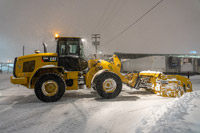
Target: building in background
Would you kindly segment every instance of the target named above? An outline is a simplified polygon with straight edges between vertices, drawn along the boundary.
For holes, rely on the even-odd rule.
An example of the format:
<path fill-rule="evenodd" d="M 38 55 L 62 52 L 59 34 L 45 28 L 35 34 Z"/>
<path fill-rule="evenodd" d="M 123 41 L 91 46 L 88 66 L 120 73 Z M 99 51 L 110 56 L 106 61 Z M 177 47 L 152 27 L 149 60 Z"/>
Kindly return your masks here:
<path fill-rule="evenodd" d="M 119 53 L 115 53 L 118 55 L 122 62 L 122 72 L 138 72 L 146 70 L 157 71 L 159 71 L 167 73 L 188 73 L 186 72 L 195 73 L 200 73 L 200 55 L 196 55 L 190 54 L 191 55 L 175 54 L 131 54 Z M 122 60 L 127 59 L 124 61 Z"/>

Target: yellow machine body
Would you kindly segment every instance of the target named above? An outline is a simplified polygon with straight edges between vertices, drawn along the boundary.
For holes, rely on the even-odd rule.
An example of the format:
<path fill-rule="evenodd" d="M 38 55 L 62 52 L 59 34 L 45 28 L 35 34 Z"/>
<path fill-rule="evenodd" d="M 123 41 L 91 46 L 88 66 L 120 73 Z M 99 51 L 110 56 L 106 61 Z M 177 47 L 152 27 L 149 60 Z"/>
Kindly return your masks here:
<path fill-rule="evenodd" d="M 15 69 L 14 72 L 16 77 L 12 76 L 10 77 L 11 79 L 11 83 L 16 84 L 24 85 L 25 86 L 29 88 L 33 88 L 33 84 L 31 87 L 30 81 L 34 76 L 35 73 L 40 69 L 45 66 L 50 66 L 50 64 L 53 68 L 53 66 L 57 66 L 57 61 L 48 62 L 44 62 L 42 59 L 42 57 L 46 56 L 47 57 L 55 57 L 58 55 L 55 53 L 40 53 L 38 54 L 27 55 L 19 57 L 18 57 L 15 65 Z M 28 68 L 26 68 L 26 67 L 27 64 Z M 30 65 L 32 68 L 29 67 Z M 24 70 L 26 69 L 27 69 L 28 70 Z M 49 71 L 44 71 L 47 72 Z M 27 72 L 24 72 L 25 71 Z"/>
<path fill-rule="evenodd" d="M 125 80 L 124 76 L 120 74 L 121 64 L 121 63 L 119 59 L 116 55 L 113 55 L 113 57 L 112 61 L 108 61 L 95 59 L 91 60 L 88 61 L 89 67 L 89 71 L 85 74 L 81 74 L 81 72 L 79 71 L 64 71 L 63 68 L 58 66 L 58 62 L 57 61 L 45 62 L 43 61 L 42 57 L 51 57 L 53 60 L 53 57 L 57 57 L 57 53 L 38 53 L 40 54 L 35 54 L 18 57 L 15 65 L 15 69 L 14 74 L 15 72 L 16 77 L 12 76 L 10 77 L 11 79 L 11 83 L 15 84 L 19 84 L 27 87 L 28 88 L 34 88 L 35 83 L 40 76 L 46 73 L 56 73 L 61 76 L 64 80 L 73 80 L 73 84 L 72 86 L 68 86 L 67 85 L 66 90 L 77 90 L 78 88 L 78 79 L 80 76 L 84 76 L 85 83 L 88 88 L 91 88 L 92 79 L 99 70 L 102 70 L 111 71 L 117 74 L 122 80 L 123 81 Z M 33 67 L 31 70 L 24 72 L 24 68 L 26 64 L 31 63 L 33 64 L 29 65 Z M 93 65 L 97 63 L 96 67 Z"/>
<path fill-rule="evenodd" d="M 118 55 L 113 55 L 113 57 L 108 61 L 104 60 L 100 60 L 96 59 L 90 60 L 88 62 L 89 71 L 85 74 L 85 78 L 86 86 L 89 88 L 91 88 L 91 85 L 93 78 L 97 72 L 101 71 L 102 70 L 113 72 L 115 73 L 121 78 L 122 82 L 127 82 L 127 80 L 120 72 L 121 68 L 121 64 L 120 59 L 116 56 Z"/>
<path fill-rule="evenodd" d="M 130 73 L 126 75 L 122 75 L 120 72 L 121 68 L 121 64 L 120 59 L 116 56 L 118 55 L 113 55 L 113 59 L 106 61 L 107 60 L 103 60 L 93 59 L 88 61 L 88 66 L 89 70 L 87 73 L 83 74 L 82 75 L 80 71 L 64 71 L 63 68 L 58 66 L 58 62 L 57 61 L 45 62 L 43 61 L 42 57 L 46 56 L 47 57 L 51 57 L 53 60 L 53 57 L 57 57 L 57 53 L 39 53 L 41 54 L 36 54 L 19 57 L 18 56 L 17 62 L 15 65 L 15 71 L 16 77 L 11 76 L 11 82 L 14 84 L 18 84 L 26 86 L 28 88 L 34 88 L 36 82 L 38 78 L 42 75 L 46 73 L 56 73 L 61 76 L 64 80 L 73 80 L 73 85 L 71 86 L 66 86 L 66 90 L 75 90 L 79 89 L 78 80 L 80 76 L 83 76 L 86 84 L 87 88 L 91 88 L 93 79 L 98 72 L 103 70 L 104 71 L 110 71 L 115 73 L 120 77 L 122 82 L 134 88 L 139 81 L 136 79 L 140 78 L 140 82 L 142 82 L 146 84 L 150 84 L 150 86 L 148 85 L 144 88 L 150 89 L 155 93 L 158 95 L 165 96 L 169 96 L 173 97 L 180 96 L 186 92 L 191 92 L 192 90 L 192 85 L 189 79 L 179 75 L 164 75 L 163 73 L 157 72 L 148 71 L 137 73 Z M 31 61 L 34 61 L 32 71 L 28 72 L 23 72 L 25 68 L 22 67 L 24 67 L 26 63 L 31 63 Z"/>

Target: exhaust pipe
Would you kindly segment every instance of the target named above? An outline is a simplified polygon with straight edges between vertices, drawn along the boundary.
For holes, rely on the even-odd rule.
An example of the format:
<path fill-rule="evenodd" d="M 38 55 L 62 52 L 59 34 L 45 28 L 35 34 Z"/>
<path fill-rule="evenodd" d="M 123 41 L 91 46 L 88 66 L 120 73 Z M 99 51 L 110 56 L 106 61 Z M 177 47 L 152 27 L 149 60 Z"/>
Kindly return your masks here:
<path fill-rule="evenodd" d="M 43 42 L 44 49 L 44 53 L 47 53 L 47 44 Z"/>

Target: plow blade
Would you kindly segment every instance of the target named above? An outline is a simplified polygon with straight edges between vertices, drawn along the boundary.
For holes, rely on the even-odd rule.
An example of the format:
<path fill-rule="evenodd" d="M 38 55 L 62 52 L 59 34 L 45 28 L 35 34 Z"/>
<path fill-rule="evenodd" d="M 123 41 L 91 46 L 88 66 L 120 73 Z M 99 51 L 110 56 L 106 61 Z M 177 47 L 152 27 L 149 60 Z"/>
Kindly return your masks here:
<path fill-rule="evenodd" d="M 187 78 L 183 76 L 177 75 L 166 75 L 161 72 L 149 71 L 142 71 L 139 73 L 130 73 L 126 75 L 125 76 L 126 80 L 128 80 L 124 82 L 129 86 L 136 89 L 144 88 L 154 92 L 156 94 L 160 96 L 167 97 L 181 97 L 184 93 L 188 92 L 192 92 L 192 85 L 191 81 Z"/>

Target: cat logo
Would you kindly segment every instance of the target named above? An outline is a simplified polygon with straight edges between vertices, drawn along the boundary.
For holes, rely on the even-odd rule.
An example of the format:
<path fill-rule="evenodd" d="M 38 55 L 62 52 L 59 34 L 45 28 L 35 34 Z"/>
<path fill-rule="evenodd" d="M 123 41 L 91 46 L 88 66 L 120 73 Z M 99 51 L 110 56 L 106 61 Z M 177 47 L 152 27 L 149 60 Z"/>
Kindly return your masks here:
<path fill-rule="evenodd" d="M 57 61 L 57 57 L 55 56 L 45 56 L 43 57 L 42 58 L 43 62 L 56 62 Z"/>

